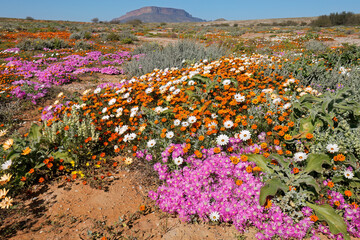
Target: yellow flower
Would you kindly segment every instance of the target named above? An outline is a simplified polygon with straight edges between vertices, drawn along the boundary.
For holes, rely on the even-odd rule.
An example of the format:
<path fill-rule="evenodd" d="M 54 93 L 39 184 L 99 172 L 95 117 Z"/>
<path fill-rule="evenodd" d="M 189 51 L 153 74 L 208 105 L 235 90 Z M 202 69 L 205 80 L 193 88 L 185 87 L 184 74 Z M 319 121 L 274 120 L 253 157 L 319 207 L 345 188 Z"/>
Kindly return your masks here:
<path fill-rule="evenodd" d="M 127 157 L 124 162 L 126 163 L 124 164 L 130 165 L 133 161 L 133 159 L 129 157 Z"/>
<path fill-rule="evenodd" d="M 5 208 L 10 208 L 8 207 L 12 206 L 13 199 L 9 197 L 5 197 L 5 199 L 0 203 L 0 207 L 4 209 Z"/>
<path fill-rule="evenodd" d="M 284 137 L 285 140 L 291 140 L 292 138 L 293 137 L 289 134 L 286 134 Z"/>
<path fill-rule="evenodd" d="M 0 137 L 5 136 L 7 132 L 7 129 L 3 129 L 5 130 L 0 130 Z"/>
<path fill-rule="evenodd" d="M 9 190 L 6 190 L 5 187 L 2 191 L 0 188 L 0 199 L 5 198 Z"/>
<path fill-rule="evenodd" d="M 3 185 L 10 181 L 10 180 L 12 176 L 13 175 L 8 174 L 4 174 L 0 179 L 0 185 Z"/>
<path fill-rule="evenodd" d="M 13 144 L 14 143 L 13 139 L 8 139 L 3 145 L 4 150 L 8 150 Z"/>
<path fill-rule="evenodd" d="M 31 151 L 32 150 L 28 147 L 24 150 L 23 151 L 21 154 L 22 155 L 28 155 Z"/>

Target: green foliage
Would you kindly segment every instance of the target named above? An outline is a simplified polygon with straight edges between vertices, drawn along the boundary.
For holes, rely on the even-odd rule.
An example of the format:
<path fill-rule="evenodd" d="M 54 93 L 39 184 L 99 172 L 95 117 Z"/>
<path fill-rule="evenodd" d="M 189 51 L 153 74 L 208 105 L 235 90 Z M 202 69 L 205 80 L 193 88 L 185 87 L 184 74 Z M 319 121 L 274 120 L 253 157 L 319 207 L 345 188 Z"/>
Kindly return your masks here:
<path fill-rule="evenodd" d="M 303 116 L 306 115 L 308 120 L 302 123 L 305 124 L 311 125 L 306 127 L 309 131 L 300 132 L 301 135 L 308 133 L 316 127 L 321 127 L 322 130 L 325 130 L 329 127 L 334 127 L 334 123 L 333 119 L 337 116 L 346 114 L 351 125 L 351 127 L 357 127 L 359 123 L 360 111 L 360 103 L 350 99 L 354 95 L 354 91 L 345 88 L 340 90 L 335 93 L 328 92 L 322 95 L 317 97 L 307 94 L 301 97 L 298 101 L 294 103 L 294 110 L 292 114 L 292 119 L 301 119 L 299 118 L 307 119 Z"/>
<path fill-rule="evenodd" d="M 319 53 L 317 52 L 323 52 L 327 50 L 327 46 L 321 42 L 316 40 L 311 40 L 305 44 L 305 48 L 310 51 L 313 52 Z"/>
<path fill-rule="evenodd" d="M 69 48 L 70 46 L 68 43 L 61 39 L 55 38 L 47 40 L 39 39 L 33 39 L 35 40 L 27 39 L 22 41 L 16 45 L 16 46 L 22 50 L 26 51 L 33 50 L 42 50 L 45 48 L 52 49 L 56 49 Z"/>
<path fill-rule="evenodd" d="M 78 32 L 72 33 L 69 38 L 72 39 L 77 39 L 75 40 L 84 39 L 90 39 L 92 36 L 90 32 L 86 31 L 80 31 Z"/>
<path fill-rule="evenodd" d="M 162 69 L 173 67 L 177 67 L 179 68 L 183 66 L 183 60 L 198 61 L 202 59 L 206 59 L 211 60 L 217 59 L 229 53 L 227 49 L 218 45 L 211 45 L 207 47 L 201 44 L 192 41 L 184 40 L 185 41 L 180 41 L 173 44 L 170 44 L 162 48 L 158 47 L 154 45 L 147 47 L 143 47 L 139 50 L 135 50 L 136 53 L 144 54 L 145 55 L 138 60 L 133 60 L 126 64 L 125 67 L 126 73 L 132 76 L 134 75 L 138 76 L 150 72 L 155 68 Z"/>
<path fill-rule="evenodd" d="M 85 41 L 77 41 L 75 44 L 74 48 L 76 49 L 83 50 L 90 50 L 94 48 L 93 45 L 94 44 L 91 44 Z"/>
<path fill-rule="evenodd" d="M 312 21 L 311 25 L 319 27 L 325 27 L 343 25 L 350 25 L 352 26 L 360 24 L 360 16 L 355 14 L 351 12 L 345 12 L 345 11 L 340 13 L 336 12 L 337 13 L 332 13 L 329 15 L 323 15 L 317 18 L 316 20 Z"/>
<path fill-rule="evenodd" d="M 117 33 L 112 32 L 108 34 L 103 35 L 102 38 L 103 40 L 108 41 L 120 41 L 124 44 L 128 43 L 132 43 L 135 41 L 137 41 L 137 37 L 131 33 L 126 31 L 125 32 Z"/>
<path fill-rule="evenodd" d="M 132 25 L 134 27 L 136 27 L 142 24 L 142 21 L 138 19 L 132 19 L 134 20 L 130 20 L 125 23 Z"/>
<path fill-rule="evenodd" d="M 70 116 L 64 116 L 62 121 L 55 122 L 49 127 L 45 125 L 43 133 L 46 142 L 51 146 L 58 146 L 61 151 L 69 152 L 74 160 L 81 161 L 86 161 L 92 154 L 92 150 L 95 149 L 96 143 L 98 142 L 99 134 L 95 132 L 95 127 L 90 117 L 86 116 L 81 118 L 75 106 L 73 107 Z"/>
<path fill-rule="evenodd" d="M 331 206 L 327 204 L 321 205 L 314 205 L 316 204 L 307 203 L 308 207 L 312 208 L 315 212 L 319 219 L 327 222 L 330 228 L 330 230 L 333 234 L 337 234 L 342 233 L 344 237 L 345 240 L 350 240 L 350 237 L 347 231 L 347 227 L 342 217 L 338 215 L 335 211 Z"/>

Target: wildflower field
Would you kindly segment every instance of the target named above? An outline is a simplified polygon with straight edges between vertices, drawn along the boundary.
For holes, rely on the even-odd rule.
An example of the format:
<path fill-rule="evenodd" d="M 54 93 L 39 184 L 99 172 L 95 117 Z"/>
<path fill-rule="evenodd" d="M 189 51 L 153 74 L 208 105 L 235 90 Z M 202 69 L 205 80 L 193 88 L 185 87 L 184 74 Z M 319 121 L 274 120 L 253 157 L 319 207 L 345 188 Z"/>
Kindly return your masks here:
<path fill-rule="evenodd" d="M 359 27 L 312 28 L 308 26 L 277 27 L 269 26 L 204 26 L 192 24 L 145 24 L 138 26 L 123 24 L 93 24 L 61 22 L 6 20 L 0 27 L 0 149 L 0 222 L 4 223 L 11 212 L 19 208 L 27 192 L 35 187 L 53 184 L 58 181 L 68 184 L 81 184 L 104 190 L 121 168 L 135 173 L 141 166 L 150 170 L 157 184 L 145 190 L 150 203 L 139 206 L 138 212 L 144 217 L 154 211 L 169 213 L 184 222 L 214 226 L 236 227 L 240 237 L 251 228 L 256 228 L 253 239 L 317 239 L 321 236 L 331 239 L 360 238 L 360 163 L 360 60 Z M 88 233 L 88 239 L 128 239 L 124 232 L 103 229 L 104 232 Z M 153 37 L 175 40 L 167 46 L 151 42 Z M 16 235 L 1 229 L 4 238 Z M 121 229 L 131 228 L 121 220 Z"/>

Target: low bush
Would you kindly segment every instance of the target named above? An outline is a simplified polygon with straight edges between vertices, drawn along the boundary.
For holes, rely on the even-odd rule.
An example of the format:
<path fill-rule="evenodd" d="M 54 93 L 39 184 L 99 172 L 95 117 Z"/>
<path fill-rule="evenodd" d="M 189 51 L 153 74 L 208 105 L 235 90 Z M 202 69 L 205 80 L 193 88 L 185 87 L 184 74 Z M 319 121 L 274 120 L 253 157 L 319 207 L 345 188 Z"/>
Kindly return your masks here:
<path fill-rule="evenodd" d="M 213 45 L 207 46 L 191 41 L 179 41 L 173 44 L 170 44 L 164 47 L 153 45 L 146 45 L 134 50 L 138 54 L 143 54 L 143 56 L 136 60 L 131 61 L 125 65 L 125 72 L 130 75 L 138 76 L 150 72 L 155 68 L 162 69 L 174 67 L 180 68 L 184 66 L 185 61 L 195 62 L 204 59 L 213 60 L 229 54 L 229 50 L 224 47 L 217 45 Z"/>

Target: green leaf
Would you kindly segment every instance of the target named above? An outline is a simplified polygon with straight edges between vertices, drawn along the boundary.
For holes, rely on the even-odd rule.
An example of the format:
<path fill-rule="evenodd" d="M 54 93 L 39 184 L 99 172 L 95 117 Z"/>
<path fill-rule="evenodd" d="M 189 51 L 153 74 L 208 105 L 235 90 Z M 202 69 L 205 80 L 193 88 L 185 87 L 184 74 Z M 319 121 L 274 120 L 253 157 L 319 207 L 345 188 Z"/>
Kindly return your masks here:
<path fill-rule="evenodd" d="M 347 157 L 348 156 L 346 163 L 345 161 L 345 164 L 348 164 L 352 166 L 353 168 L 358 169 L 357 163 L 358 161 L 356 157 L 351 153 L 348 153 Z"/>
<path fill-rule="evenodd" d="M 271 154 L 269 157 L 269 159 L 273 159 L 277 161 L 278 162 L 280 166 L 288 168 L 287 167 L 289 166 L 290 162 L 286 162 L 284 159 L 284 157 L 278 154 Z"/>
<path fill-rule="evenodd" d="M 63 162 L 69 163 L 75 159 L 73 159 L 71 158 L 68 152 L 62 152 L 59 151 L 55 152 L 51 153 L 51 155 L 55 158 L 62 159 L 65 161 Z"/>
<path fill-rule="evenodd" d="M 333 183 L 338 183 L 344 180 L 343 176 L 336 176 L 331 179 Z"/>
<path fill-rule="evenodd" d="M 312 120 L 311 117 L 307 117 L 309 118 L 305 118 L 301 120 L 300 121 L 300 131 L 301 135 L 306 135 L 308 133 L 312 133 L 314 131 L 315 127 L 313 123 L 312 124 Z"/>
<path fill-rule="evenodd" d="M 320 173 L 322 173 L 323 169 L 322 165 L 325 163 L 331 164 L 330 163 L 330 158 L 328 155 L 324 154 L 309 154 L 308 158 L 307 159 L 307 164 L 304 170 L 304 172 L 309 173 L 313 171 Z"/>
<path fill-rule="evenodd" d="M 355 188 L 360 188 L 360 183 L 358 182 L 351 182 L 350 185 L 350 187 Z"/>
<path fill-rule="evenodd" d="M 16 151 L 12 150 L 7 156 L 7 160 L 14 160 L 16 158 L 20 157 L 20 153 L 19 153 Z"/>
<path fill-rule="evenodd" d="M 33 140 L 36 141 L 40 139 L 41 137 L 41 131 L 40 133 L 41 127 L 39 125 L 33 124 L 30 129 L 28 137 Z"/>
<path fill-rule="evenodd" d="M 267 166 L 269 162 L 270 164 L 271 160 L 266 158 L 262 155 L 258 154 L 249 154 L 251 155 L 246 155 L 248 156 L 248 160 L 256 163 L 257 166 L 260 167 L 261 171 L 265 172 L 266 173 L 273 173 L 273 170 Z"/>
<path fill-rule="evenodd" d="M 313 186 L 315 188 L 316 192 L 319 192 L 321 189 L 319 185 L 313 177 L 309 175 L 304 175 L 306 176 L 301 176 L 301 177 L 298 181 L 298 183 L 304 183 L 310 186 Z"/>
<path fill-rule="evenodd" d="M 266 202 L 266 198 L 269 196 L 275 196 L 279 189 L 285 192 L 289 191 L 288 190 L 288 186 L 283 183 L 278 177 L 274 177 L 266 182 L 264 186 L 261 188 L 260 192 L 260 196 L 259 201 L 260 205 L 264 205 Z"/>
<path fill-rule="evenodd" d="M 350 240 L 350 237 L 347 231 L 347 227 L 342 217 L 336 213 L 334 209 L 329 205 L 328 204 L 320 205 L 310 204 L 312 203 L 306 202 L 307 206 L 313 209 L 320 220 L 325 221 L 327 222 L 330 228 L 331 233 L 336 234 L 342 233 L 344 237 L 345 240 Z"/>
<path fill-rule="evenodd" d="M 44 164 L 43 162 L 38 164 L 33 168 L 38 169 L 42 167 L 45 166 L 45 162 Z"/>

